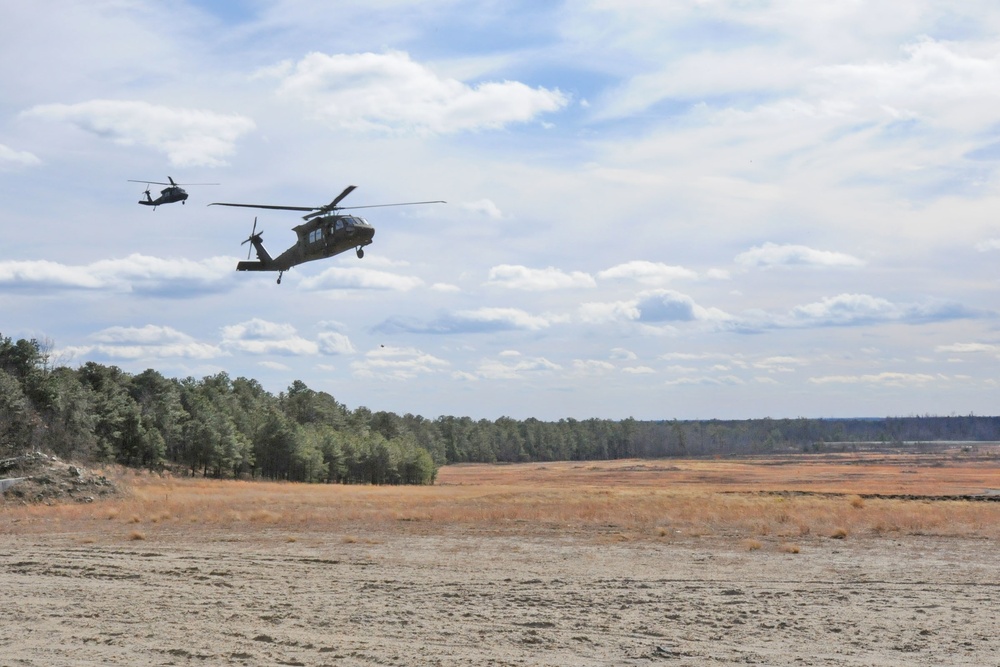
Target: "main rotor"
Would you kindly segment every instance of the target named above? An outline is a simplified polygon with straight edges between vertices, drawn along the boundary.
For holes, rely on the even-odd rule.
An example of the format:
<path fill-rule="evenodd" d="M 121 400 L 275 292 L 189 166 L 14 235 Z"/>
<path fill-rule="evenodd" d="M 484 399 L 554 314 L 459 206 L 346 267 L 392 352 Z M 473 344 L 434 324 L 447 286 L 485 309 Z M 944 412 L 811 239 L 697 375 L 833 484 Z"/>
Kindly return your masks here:
<path fill-rule="evenodd" d="M 128 179 L 128 182 L 144 183 L 148 185 L 153 184 L 176 187 L 180 186 L 205 185 L 219 185 L 219 183 L 176 183 L 172 178 L 168 176 L 169 183 L 143 180 Z"/>
<path fill-rule="evenodd" d="M 302 218 L 307 221 L 317 217 L 332 214 L 339 210 L 359 209 L 380 207 L 414 205 L 438 203 L 447 203 L 442 200 L 385 204 L 344 207 L 339 206 L 340 202 L 357 187 L 353 185 L 349 185 L 336 197 L 328 204 L 317 207 L 245 204 L 215 202 L 208 205 L 218 205 L 234 207 L 244 207 L 277 210 L 308 211 Z"/>

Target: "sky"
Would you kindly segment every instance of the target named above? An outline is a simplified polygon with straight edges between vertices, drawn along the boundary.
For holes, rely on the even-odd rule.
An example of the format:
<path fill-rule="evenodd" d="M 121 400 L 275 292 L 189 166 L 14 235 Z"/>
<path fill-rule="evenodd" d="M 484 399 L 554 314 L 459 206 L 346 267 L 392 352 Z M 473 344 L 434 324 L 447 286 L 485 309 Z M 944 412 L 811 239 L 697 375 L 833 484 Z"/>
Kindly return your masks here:
<path fill-rule="evenodd" d="M 219 372 L 256 379 L 275 395 L 299 380 L 348 406 L 434 417 L 721 419 L 997 414 L 1000 384 L 1000 6 L 991 1 L 909 0 L 706 0 L 648 1 L 286 0 L 42 0 L 7 5 L 0 32 L 0 336 L 42 340 L 58 365 L 102 364 L 196 380 Z M 276 285 L 274 273 L 235 272 L 255 222 L 273 256 L 293 244 L 301 212 L 206 206 L 214 201 L 320 207 L 350 185 L 357 185 L 342 207 L 444 199 L 444 204 L 359 209 L 377 231 L 362 260 L 352 252 L 294 267 Z M 188 185 L 189 201 L 152 208 L 137 205 L 147 180 L 169 178 Z"/>

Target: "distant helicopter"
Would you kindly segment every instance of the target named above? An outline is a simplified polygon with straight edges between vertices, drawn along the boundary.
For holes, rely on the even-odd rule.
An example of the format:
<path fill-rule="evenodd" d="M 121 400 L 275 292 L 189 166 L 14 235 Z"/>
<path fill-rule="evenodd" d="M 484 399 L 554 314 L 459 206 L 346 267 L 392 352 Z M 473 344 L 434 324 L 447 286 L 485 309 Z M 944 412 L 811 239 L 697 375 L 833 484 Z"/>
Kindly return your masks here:
<path fill-rule="evenodd" d="M 179 186 L 184 185 L 220 185 L 217 183 L 202 183 L 178 184 L 173 181 L 172 177 L 168 177 L 169 183 L 135 180 L 129 179 L 129 182 L 146 183 L 147 187 L 144 193 L 145 199 L 138 202 L 140 205 L 152 206 L 154 210 L 158 206 L 164 204 L 173 203 L 179 201 L 184 204 L 189 195 Z M 151 196 L 149 184 L 168 185 L 161 192 L 160 196 L 154 200 Z"/>
<path fill-rule="evenodd" d="M 225 203 L 214 202 L 210 205 L 282 210 L 309 211 L 303 218 L 307 222 L 293 228 L 299 238 L 296 243 L 276 257 L 271 256 L 262 244 L 262 232 L 256 232 L 257 219 L 255 218 L 251 234 L 242 244 L 250 243 L 257 254 L 257 261 L 239 261 L 237 271 L 278 271 L 277 284 L 281 283 L 283 273 L 292 267 L 307 262 L 337 255 L 353 248 L 360 260 L 364 255 L 364 246 L 371 244 L 375 230 L 364 218 L 352 215 L 338 214 L 338 210 L 440 203 L 447 203 L 441 200 L 347 207 L 338 207 L 339 203 L 357 187 L 351 184 L 327 205 L 318 207 L 305 207 Z"/>

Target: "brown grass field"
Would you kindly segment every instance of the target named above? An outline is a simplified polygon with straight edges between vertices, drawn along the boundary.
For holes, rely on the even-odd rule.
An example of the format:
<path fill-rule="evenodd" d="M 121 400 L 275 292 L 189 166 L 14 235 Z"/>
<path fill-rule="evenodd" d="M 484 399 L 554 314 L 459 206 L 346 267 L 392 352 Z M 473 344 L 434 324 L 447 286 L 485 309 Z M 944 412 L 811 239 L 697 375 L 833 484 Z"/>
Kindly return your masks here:
<path fill-rule="evenodd" d="M 444 467 L 433 487 L 374 487 L 215 480 L 117 472 L 123 494 L 90 504 L 0 505 L 0 580 L 8 601 L 0 613 L 0 665 L 242 664 L 339 665 L 399 664 L 581 665 L 746 663 L 784 665 L 1000 665 L 997 539 L 1000 534 L 1000 502 L 949 497 L 985 498 L 1000 488 L 1000 457 L 993 447 L 925 453 L 878 453 L 705 460 L 645 460 Z"/>
<path fill-rule="evenodd" d="M 275 529 L 283 534 L 338 531 L 424 533 L 453 530 L 518 535 L 577 533 L 603 539 L 655 540 L 674 535 L 731 537 L 825 535 L 841 529 L 857 537 L 924 535 L 994 538 L 1000 536 L 1000 502 L 937 500 L 943 497 L 1000 493 L 1000 457 L 941 453 L 924 455 L 876 454 L 770 457 L 730 460 L 631 460 L 505 465 L 470 464 L 442 467 L 434 487 L 392 487 L 316 485 L 174 477 L 119 471 L 113 474 L 127 490 L 122 497 L 94 504 L 20 505 L 8 503 L 0 517 L 0 532 L 54 531 L 80 535 L 81 539 L 109 539 L 141 529 L 150 538 L 163 534 L 248 528 Z M 919 499 L 870 498 L 870 495 L 910 495 Z"/>

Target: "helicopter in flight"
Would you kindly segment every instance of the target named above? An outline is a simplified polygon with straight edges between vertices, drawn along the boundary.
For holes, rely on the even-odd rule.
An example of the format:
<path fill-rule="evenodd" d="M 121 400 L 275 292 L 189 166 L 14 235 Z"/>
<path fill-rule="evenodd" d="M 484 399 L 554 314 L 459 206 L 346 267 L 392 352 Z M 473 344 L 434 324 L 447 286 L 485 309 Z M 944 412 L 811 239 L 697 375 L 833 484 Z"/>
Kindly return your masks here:
<path fill-rule="evenodd" d="M 375 229 L 361 216 L 337 213 L 342 210 L 394 206 L 446 203 L 442 200 L 346 207 L 337 205 L 357 187 L 351 184 L 327 205 L 318 207 L 307 207 L 226 203 L 214 202 L 208 206 L 215 205 L 280 210 L 308 211 L 303 218 L 306 222 L 293 228 L 297 235 L 296 243 L 276 257 L 272 257 L 263 245 L 261 232 L 256 231 L 257 221 L 255 217 L 251 234 L 242 244 L 250 243 L 257 256 L 257 261 L 250 261 L 250 250 L 247 260 L 238 262 L 237 271 L 278 271 L 277 284 L 281 283 L 283 273 L 294 266 L 307 262 L 330 257 L 354 248 L 359 259 L 364 256 L 364 247 L 372 243 Z"/>
<path fill-rule="evenodd" d="M 183 205 L 188 198 L 188 194 L 180 185 L 220 185 L 217 183 L 204 183 L 178 184 L 172 178 L 168 176 L 168 183 L 149 181 L 135 180 L 129 179 L 129 182 L 146 183 L 146 190 L 144 191 L 145 199 L 138 202 L 139 204 L 147 206 L 152 206 L 154 210 L 158 206 L 164 204 L 172 203 L 180 201 Z M 163 185 L 168 186 L 162 190 L 160 196 L 154 200 L 151 196 L 149 185 L 151 184 Z"/>

